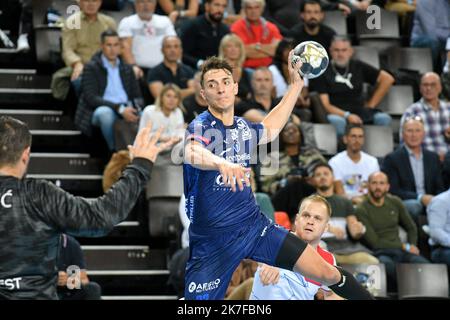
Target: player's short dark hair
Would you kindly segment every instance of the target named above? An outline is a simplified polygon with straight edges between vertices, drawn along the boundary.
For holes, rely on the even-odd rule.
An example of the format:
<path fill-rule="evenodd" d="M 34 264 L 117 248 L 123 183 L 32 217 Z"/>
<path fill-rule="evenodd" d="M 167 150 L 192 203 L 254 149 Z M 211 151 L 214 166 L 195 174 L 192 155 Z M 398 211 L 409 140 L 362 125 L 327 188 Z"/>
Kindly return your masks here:
<path fill-rule="evenodd" d="M 321 161 L 318 163 L 313 167 L 312 174 L 315 175 L 317 169 L 322 167 L 326 167 L 327 168 L 333 173 L 333 169 L 332 168 L 328 163 Z"/>
<path fill-rule="evenodd" d="M 0 116 L 0 167 L 11 165 L 15 165 L 19 160 L 22 154 L 25 149 L 31 146 L 32 137 L 27 125 L 23 122 L 8 116 Z"/>
<path fill-rule="evenodd" d="M 107 29 L 101 33 L 100 40 L 101 38 L 101 44 L 104 44 L 106 40 L 107 37 L 119 37 L 118 33 L 114 30 L 110 29 Z"/>
<path fill-rule="evenodd" d="M 322 12 L 322 5 L 319 1 L 315 0 L 306 0 L 304 1 L 303 1 L 300 8 L 300 12 L 302 12 L 302 14 L 305 10 L 305 6 L 309 4 L 310 5 L 318 5 L 320 8 Z"/>
<path fill-rule="evenodd" d="M 350 134 L 351 130 L 355 128 L 359 128 L 364 131 L 364 128 L 362 124 L 359 124 L 349 123 L 346 125 L 345 132 L 345 136 L 348 136 Z"/>
<path fill-rule="evenodd" d="M 204 77 L 205 73 L 211 70 L 218 70 L 222 69 L 232 74 L 233 69 L 229 63 L 223 59 L 222 59 L 215 56 L 208 58 L 203 64 L 201 70 L 201 75 L 200 82 L 202 87 L 204 87 Z"/>

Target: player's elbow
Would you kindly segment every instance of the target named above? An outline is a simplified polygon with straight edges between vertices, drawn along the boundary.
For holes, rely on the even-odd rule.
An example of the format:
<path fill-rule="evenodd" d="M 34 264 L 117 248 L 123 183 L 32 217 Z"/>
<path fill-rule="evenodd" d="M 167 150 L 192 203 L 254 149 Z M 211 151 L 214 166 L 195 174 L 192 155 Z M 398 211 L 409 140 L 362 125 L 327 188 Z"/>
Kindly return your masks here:
<path fill-rule="evenodd" d="M 321 269 L 322 277 L 322 281 L 321 281 L 323 285 L 329 286 L 333 285 L 337 283 L 341 280 L 341 275 L 337 268 L 329 264 L 322 266 L 322 271 Z"/>

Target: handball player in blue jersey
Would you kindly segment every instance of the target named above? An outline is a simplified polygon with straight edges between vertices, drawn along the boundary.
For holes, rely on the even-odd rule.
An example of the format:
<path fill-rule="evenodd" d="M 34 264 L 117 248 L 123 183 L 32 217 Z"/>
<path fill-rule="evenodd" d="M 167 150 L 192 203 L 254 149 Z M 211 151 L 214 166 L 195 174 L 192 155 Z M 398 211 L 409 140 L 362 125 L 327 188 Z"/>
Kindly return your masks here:
<path fill-rule="evenodd" d="M 185 280 L 185 299 L 198 300 L 223 299 L 232 275 L 241 260 L 247 258 L 274 266 L 299 272 L 306 277 L 327 286 L 337 294 L 348 299 L 371 299 L 370 294 L 347 272 L 329 264 L 310 246 L 290 232 L 275 224 L 263 214 L 257 205 L 249 183 L 250 163 L 258 145 L 266 144 L 274 140 L 289 118 L 303 86 L 303 81 L 299 73 L 300 61 L 289 65 L 290 86 L 280 103 L 267 115 L 261 123 L 252 123 L 242 118 L 234 116 L 235 95 L 238 91 L 238 85 L 233 79 L 231 66 L 223 60 L 213 57 L 203 62 L 201 78 L 201 95 L 207 101 L 208 109 L 193 120 L 187 129 L 184 166 L 184 192 L 186 199 L 186 212 L 190 220 L 189 234 L 190 244 L 190 256 L 187 266 Z M 292 50 L 288 61 L 292 61 Z"/>

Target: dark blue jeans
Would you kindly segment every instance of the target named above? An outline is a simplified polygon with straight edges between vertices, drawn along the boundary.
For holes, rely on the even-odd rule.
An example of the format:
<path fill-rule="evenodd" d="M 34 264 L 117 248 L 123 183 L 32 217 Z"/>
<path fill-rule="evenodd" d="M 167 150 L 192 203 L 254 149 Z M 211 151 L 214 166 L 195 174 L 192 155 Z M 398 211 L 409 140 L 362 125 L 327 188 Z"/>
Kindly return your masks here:
<path fill-rule="evenodd" d="M 419 255 L 412 254 L 401 249 L 381 249 L 374 252 L 374 254 L 385 266 L 387 277 L 388 292 L 389 291 L 391 292 L 396 291 L 397 284 L 396 269 L 396 263 L 431 263 L 427 259 Z"/>
<path fill-rule="evenodd" d="M 438 263 L 442 263 L 446 264 L 450 266 L 450 247 L 438 247 L 433 249 L 432 248 L 431 258 L 433 262 Z"/>

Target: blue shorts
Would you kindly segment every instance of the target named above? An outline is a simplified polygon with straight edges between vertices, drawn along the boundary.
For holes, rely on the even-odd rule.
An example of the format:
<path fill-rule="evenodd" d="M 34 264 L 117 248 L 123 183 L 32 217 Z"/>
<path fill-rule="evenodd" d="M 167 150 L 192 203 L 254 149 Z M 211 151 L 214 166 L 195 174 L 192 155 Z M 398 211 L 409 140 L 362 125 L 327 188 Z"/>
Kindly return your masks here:
<path fill-rule="evenodd" d="M 190 258 L 187 264 L 185 280 L 185 300 L 218 300 L 224 298 L 227 289 L 233 273 L 241 261 L 246 258 L 271 265 L 275 265 L 275 261 L 282 245 L 289 231 L 274 223 L 261 213 L 257 220 L 231 231 L 214 233 L 206 235 L 194 233 L 191 229 L 189 230 L 190 242 Z"/>

